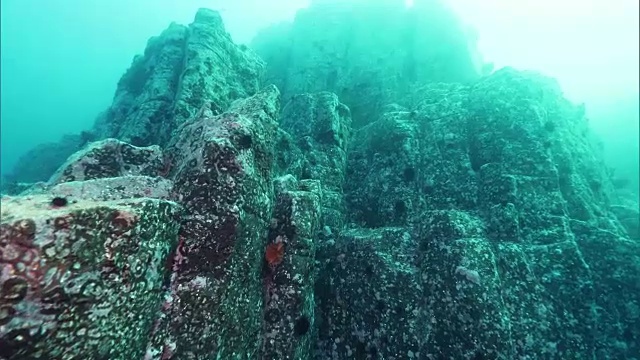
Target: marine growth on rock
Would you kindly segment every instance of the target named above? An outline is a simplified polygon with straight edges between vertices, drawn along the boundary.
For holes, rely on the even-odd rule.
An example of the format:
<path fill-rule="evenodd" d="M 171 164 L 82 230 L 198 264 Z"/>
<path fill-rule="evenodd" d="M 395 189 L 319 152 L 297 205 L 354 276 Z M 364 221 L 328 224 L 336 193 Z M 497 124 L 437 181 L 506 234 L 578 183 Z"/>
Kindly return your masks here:
<path fill-rule="evenodd" d="M 456 18 L 436 1 L 416 1 L 412 9 L 384 0 L 371 7 L 359 2 L 314 1 L 291 22 L 259 32 L 250 47 L 233 44 L 218 12 L 201 8 L 189 26 L 173 24 L 151 40 L 119 82 L 112 105 L 97 120 L 90 133 L 34 149 L 16 169 L 16 180 L 0 202 L 0 359 L 298 359 L 637 359 L 640 352 L 640 248 L 637 200 L 618 193 L 602 159 L 601 150 L 591 144 L 585 112 L 564 98 L 557 82 L 540 74 L 505 68 L 483 77 L 477 71 L 463 31 L 455 21 L 434 21 L 434 13 L 449 19 Z"/>

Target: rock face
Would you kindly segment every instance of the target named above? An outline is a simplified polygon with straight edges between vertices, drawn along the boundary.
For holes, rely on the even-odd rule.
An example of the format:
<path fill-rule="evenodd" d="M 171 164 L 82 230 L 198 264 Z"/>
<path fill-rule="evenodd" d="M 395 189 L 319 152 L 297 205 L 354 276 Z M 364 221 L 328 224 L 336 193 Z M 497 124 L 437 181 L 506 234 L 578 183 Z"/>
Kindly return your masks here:
<path fill-rule="evenodd" d="M 253 359 L 260 348 L 262 321 L 262 284 L 260 279 L 268 226 L 271 220 L 274 202 L 271 170 L 273 166 L 273 140 L 277 125 L 276 119 L 279 109 L 279 92 L 273 85 L 253 97 L 234 103 L 227 112 L 216 116 L 209 110 L 181 126 L 167 151 L 173 163 L 169 175 L 174 181 L 174 190 L 178 199 L 184 206 L 186 214 L 181 223 L 180 239 L 164 318 L 150 345 L 149 354 L 161 354 L 168 346 L 178 358 L 200 358 L 208 356 L 231 358 L 238 355 Z"/>
<path fill-rule="evenodd" d="M 3 198 L 0 233 L 1 296 L 0 301 L 0 357 L 7 359 L 100 358 L 123 359 L 142 358 L 161 298 L 166 259 L 177 238 L 179 207 L 173 202 L 146 198 L 136 199 L 116 199 L 101 201 L 81 199 L 62 207 L 51 206 L 51 195 L 35 195 L 27 197 Z"/>
<path fill-rule="evenodd" d="M 400 0 L 346 1 L 320 0 L 312 2 L 309 8 L 299 11 L 292 24 L 280 24 L 265 30 L 254 39 L 252 46 L 267 63 L 267 79 L 281 90 L 285 103 L 297 94 L 330 91 L 336 93 L 342 102 L 350 107 L 356 128 L 364 125 L 376 118 L 384 106 L 390 103 L 399 103 L 406 106 L 405 100 L 411 95 L 413 88 L 430 82 L 473 81 L 479 77 L 479 64 L 475 50 L 475 41 L 466 34 L 452 12 L 439 1 L 417 0 L 409 11 Z"/>
<path fill-rule="evenodd" d="M 96 131 L 103 137 L 113 137 L 137 146 L 164 145 L 169 141 L 173 131 L 183 122 L 193 116 L 207 101 L 217 114 L 227 108 L 233 100 L 244 98 L 257 92 L 264 66 L 261 60 L 249 50 L 235 45 L 225 30 L 219 13 L 206 9 L 200 9 L 196 15 L 193 23 L 187 27 L 173 24 L 158 37 L 150 39 L 143 55 L 135 57 L 132 65 L 119 82 L 112 106 L 96 122 Z"/>
<path fill-rule="evenodd" d="M 279 265 L 268 263 L 263 267 L 264 301 L 263 320 L 264 326 L 262 331 L 263 343 L 260 355 L 262 359 L 312 359 L 313 350 L 317 336 L 315 320 L 315 301 L 314 288 L 316 273 L 316 239 L 321 223 L 320 188 L 317 180 L 303 180 L 298 183 L 290 175 L 276 180 L 276 200 L 273 219 L 269 231 L 268 238 L 269 244 L 284 244 L 284 261 Z"/>
<path fill-rule="evenodd" d="M 112 110 L 95 126 L 100 137 L 69 157 L 48 181 L 35 184 L 17 196 L 2 198 L 0 237 L 0 357 L 8 359 L 292 359 L 636 359 L 640 351 L 640 247 L 636 206 L 615 195 L 614 187 L 589 132 L 583 110 L 566 101 L 554 80 L 506 68 L 472 83 L 436 83 L 425 73 L 379 97 L 364 90 L 351 98 L 324 91 L 293 95 L 282 104 L 278 88 L 271 84 L 255 91 L 262 62 L 228 41 L 217 14 L 203 9 L 189 28 L 172 25 L 161 37 L 154 39 L 120 83 Z M 294 28 L 331 11 L 340 25 L 354 14 L 355 8 L 321 0 L 298 16 Z M 355 22 L 351 46 L 349 72 L 365 61 L 363 22 Z M 366 20 L 377 14 L 383 21 L 407 20 L 383 0 L 375 9 L 361 14 Z M 318 88 L 326 69 L 309 60 L 303 73 Z M 287 91 L 306 90 L 289 72 L 277 79 Z M 338 26 L 328 42 L 334 49 L 345 32 Z M 353 129 L 351 106 L 357 109 L 354 120 L 367 114 L 359 129 Z M 291 52 L 314 53 L 296 39 Z M 341 79 L 349 89 L 357 89 L 358 76 Z M 374 72 L 366 77 L 388 86 L 387 79 Z M 381 39 L 381 50 L 398 35 Z M 420 85 L 408 92 L 404 85 Z M 157 110 L 161 120 L 150 120 Z"/>
<path fill-rule="evenodd" d="M 166 166 L 162 151 L 157 145 L 144 148 L 139 148 L 115 139 L 107 139 L 89 145 L 69 158 L 47 182 L 52 185 L 72 181 L 78 181 L 125 176 L 156 176 L 164 173 Z"/>
<path fill-rule="evenodd" d="M 424 89 L 422 100 L 409 111 L 395 106 L 370 125 L 356 132 L 350 148 L 345 192 L 352 224 L 363 229 L 346 231 L 336 236 L 335 247 L 321 246 L 319 252 L 325 270 L 320 269 L 318 298 L 322 315 L 318 359 L 366 358 L 372 356 L 433 359 L 443 355 L 458 359 L 487 358 L 503 359 L 528 358 L 537 353 L 544 358 L 583 358 L 595 354 L 596 358 L 625 358 L 640 351 L 633 339 L 640 334 L 639 313 L 627 305 L 638 301 L 639 242 L 630 240 L 629 235 L 609 207 L 613 192 L 601 161 L 593 153 L 583 112 L 563 100 L 558 87 L 540 76 L 506 69 L 472 86 L 435 85 Z M 604 317 L 594 309 L 609 309 Z"/>
<path fill-rule="evenodd" d="M 339 231 L 344 225 L 345 207 L 343 189 L 346 168 L 347 150 L 351 129 L 351 119 L 349 108 L 340 102 L 335 94 L 326 92 L 312 94 L 300 94 L 287 103 L 282 112 L 280 123 L 282 129 L 286 131 L 290 136 L 297 149 L 292 152 L 291 147 L 285 147 L 282 152 L 292 154 L 293 161 L 287 162 L 281 170 L 282 173 L 290 173 L 301 179 L 310 179 L 319 180 L 318 184 L 321 195 L 320 199 L 322 208 L 323 225 Z"/>

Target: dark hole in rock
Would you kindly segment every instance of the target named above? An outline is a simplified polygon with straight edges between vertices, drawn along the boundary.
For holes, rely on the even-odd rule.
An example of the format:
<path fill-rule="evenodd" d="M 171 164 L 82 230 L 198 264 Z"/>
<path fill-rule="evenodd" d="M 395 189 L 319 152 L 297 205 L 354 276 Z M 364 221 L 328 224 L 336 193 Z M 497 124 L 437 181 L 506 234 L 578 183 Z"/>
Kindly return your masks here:
<path fill-rule="evenodd" d="M 482 166 L 486 164 L 488 162 L 481 161 L 472 157 L 470 163 L 471 161 L 471 167 L 474 172 L 478 172 Z"/>
<path fill-rule="evenodd" d="M 306 167 L 305 167 L 302 172 L 301 176 L 301 180 L 303 180 L 312 179 L 312 175 L 310 170 Z"/>
<path fill-rule="evenodd" d="M 430 182 L 425 183 L 423 187 L 423 191 L 425 195 L 428 195 L 433 194 L 434 190 L 434 186 L 433 182 L 429 181 Z"/>
<path fill-rule="evenodd" d="M 51 202 L 52 205 L 56 207 L 63 207 L 67 205 L 68 203 L 67 199 L 63 197 L 54 197 Z"/>
<path fill-rule="evenodd" d="M 56 307 L 52 306 L 47 306 L 49 307 L 45 307 L 40 310 L 40 313 L 44 315 L 57 315 L 62 313 L 63 312 L 63 308 Z"/>
<path fill-rule="evenodd" d="M 371 345 L 369 349 L 369 353 L 370 353 L 372 359 L 377 359 L 378 351 L 377 347 L 375 345 Z"/>
<path fill-rule="evenodd" d="M 631 325 L 627 326 L 623 332 L 623 339 L 629 343 L 631 343 L 635 338 L 633 330 Z"/>
<path fill-rule="evenodd" d="M 356 359 L 365 359 L 366 357 L 366 344 L 362 341 L 358 341 L 355 347 L 356 351 L 355 353 Z"/>
<path fill-rule="evenodd" d="M 279 313 L 277 309 L 275 308 L 271 308 L 266 312 L 265 316 L 265 320 L 270 323 L 276 323 L 279 317 Z"/>
<path fill-rule="evenodd" d="M 250 135 L 246 134 L 241 136 L 238 139 L 238 145 L 243 149 L 247 149 L 251 148 L 252 144 L 252 139 Z"/>
<path fill-rule="evenodd" d="M 41 300 L 44 303 L 52 304 L 54 303 L 67 302 L 71 299 L 61 288 L 57 286 L 53 288 L 42 293 Z"/>
<path fill-rule="evenodd" d="M 396 215 L 396 216 L 401 217 L 405 215 L 407 211 L 407 208 L 405 202 L 401 200 L 399 200 L 394 203 L 394 211 Z"/>
<path fill-rule="evenodd" d="M 21 349 L 25 349 L 26 346 L 34 344 L 36 340 L 31 335 L 28 329 L 15 329 L 6 333 L 0 340 L 0 358 L 16 358 L 15 355 L 19 353 Z M 36 338 L 40 338 L 44 335 L 35 335 Z"/>
<path fill-rule="evenodd" d="M 373 204 L 375 205 L 370 207 L 372 208 L 368 208 L 362 211 L 362 220 L 365 227 L 372 228 L 377 228 L 383 226 L 384 222 L 383 218 L 380 215 L 377 204 Z"/>
<path fill-rule="evenodd" d="M 1 307 L 0 308 L 0 326 L 3 326 L 9 323 L 16 312 L 14 308 L 10 306 L 6 305 Z"/>
<path fill-rule="evenodd" d="M 371 277 L 373 275 L 374 271 L 373 266 L 370 264 L 368 264 L 365 266 L 364 273 L 367 277 Z"/>
<path fill-rule="evenodd" d="M 334 143 L 336 138 L 335 134 L 333 130 L 329 130 L 319 134 L 317 138 L 319 142 L 323 143 L 328 144 Z"/>
<path fill-rule="evenodd" d="M 130 141 L 131 145 L 138 147 L 142 147 L 147 145 L 145 142 L 144 138 L 137 136 L 133 136 Z"/>
<path fill-rule="evenodd" d="M 308 317 L 303 315 L 299 318 L 296 321 L 294 325 L 294 334 L 297 336 L 301 336 L 306 335 L 310 327 L 310 322 L 308 318 Z"/>
<path fill-rule="evenodd" d="M 2 286 L 1 297 L 4 302 L 11 303 L 15 303 L 19 302 L 26 296 L 28 289 L 28 283 L 23 279 L 14 277 L 5 281 Z"/>
<path fill-rule="evenodd" d="M 411 182 L 415 180 L 416 174 L 415 169 L 412 167 L 408 167 L 404 169 L 403 174 L 403 178 L 405 182 Z"/>

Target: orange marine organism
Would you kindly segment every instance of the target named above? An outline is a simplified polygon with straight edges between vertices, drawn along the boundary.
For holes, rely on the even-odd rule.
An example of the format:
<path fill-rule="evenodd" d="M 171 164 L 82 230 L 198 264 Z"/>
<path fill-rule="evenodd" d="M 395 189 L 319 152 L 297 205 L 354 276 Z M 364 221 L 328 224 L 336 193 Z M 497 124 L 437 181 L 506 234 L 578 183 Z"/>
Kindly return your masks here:
<path fill-rule="evenodd" d="M 265 253 L 265 258 L 268 264 L 272 267 L 279 265 L 283 261 L 284 255 L 284 242 L 278 242 L 276 243 L 272 243 L 267 245 Z"/>

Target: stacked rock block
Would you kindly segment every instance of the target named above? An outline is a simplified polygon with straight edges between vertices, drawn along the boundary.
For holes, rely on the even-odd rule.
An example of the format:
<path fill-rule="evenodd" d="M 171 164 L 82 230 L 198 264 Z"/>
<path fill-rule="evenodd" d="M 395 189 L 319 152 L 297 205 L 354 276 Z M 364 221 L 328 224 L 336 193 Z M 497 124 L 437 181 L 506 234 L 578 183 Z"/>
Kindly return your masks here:
<path fill-rule="evenodd" d="M 349 109 L 339 101 L 336 94 L 325 92 L 314 94 L 301 94 L 294 96 L 291 100 L 283 109 L 280 122 L 281 128 L 287 132 L 292 138 L 294 143 L 301 152 L 302 163 L 297 169 L 290 166 L 284 171 L 292 172 L 300 179 L 314 179 L 320 181 L 323 224 L 334 230 L 340 230 L 344 224 L 345 218 L 345 207 L 343 189 L 346 167 L 347 150 L 351 129 L 351 119 Z"/>
<path fill-rule="evenodd" d="M 318 181 L 312 180 L 297 181 L 290 175 L 276 180 L 276 201 L 273 218 L 270 227 L 263 271 L 265 301 L 264 312 L 264 341 L 261 359 L 289 359 L 296 360 L 311 359 L 316 338 L 314 283 L 317 275 L 315 263 L 316 253 L 316 238 L 321 220 Z M 273 248 L 280 249 L 280 257 L 272 257 L 268 251 Z"/>
<path fill-rule="evenodd" d="M 57 359 L 102 358 L 118 359 L 141 358 L 144 353 L 148 334 L 152 328 L 154 315 L 160 305 L 166 260 L 177 239 L 179 208 L 174 202 L 146 198 L 99 201 L 79 199 L 64 206 L 52 203 L 52 195 L 35 195 L 26 197 L 3 198 L 0 231 L 1 296 L 0 301 L 0 357 L 7 359 Z"/>
<path fill-rule="evenodd" d="M 199 358 L 209 356 L 224 358 L 254 358 L 260 349 L 262 342 L 262 304 L 263 298 L 261 276 L 267 233 L 274 205 L 272 177 L 274 138 L 277 127 L 276 119 L 279 109 L 279 92 L 272 86 L 249 98 L 234 103 L 225 113 L 216 116 L 211 109 L 204 109 L 200 115 L 180 127 L 167 152 L 172 161 L 168 176 L 173 180 L 176 199 L 184 206 L 185 215 L 181 222 L 180 239 L 172 267 L 171 283 L 158 330 L 153 335 L 148 353 L 150 357 Z"/>

